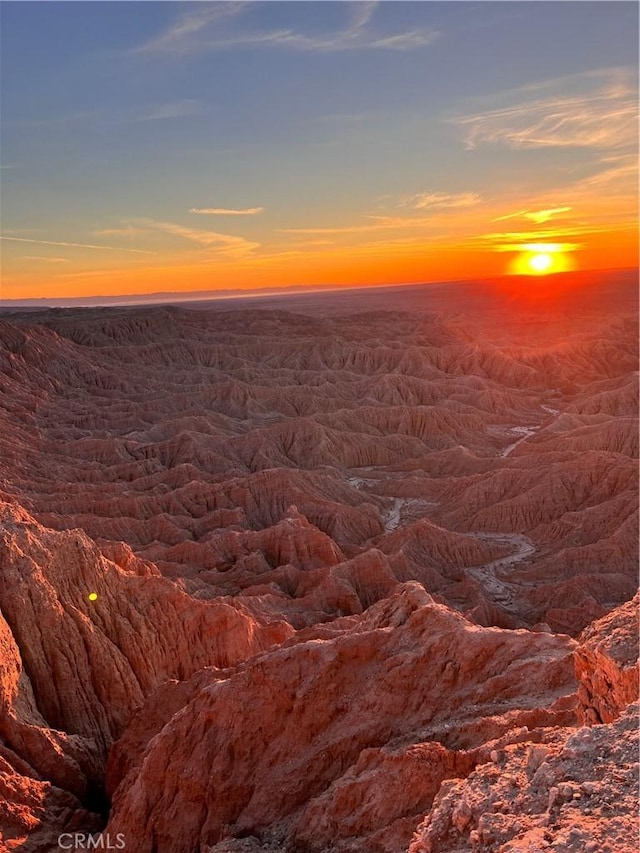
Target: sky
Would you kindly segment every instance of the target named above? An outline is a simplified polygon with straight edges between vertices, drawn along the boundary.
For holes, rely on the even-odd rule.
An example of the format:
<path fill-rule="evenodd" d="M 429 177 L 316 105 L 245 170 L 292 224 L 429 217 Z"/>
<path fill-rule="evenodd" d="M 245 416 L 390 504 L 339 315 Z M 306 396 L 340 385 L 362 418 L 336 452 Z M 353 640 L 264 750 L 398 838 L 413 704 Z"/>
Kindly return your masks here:
<path fill-rule="evenodd" d="M 634 2 L 394 2 L 127 2 L 39 2 L 2 0 L 1 19 L 2 299 L 289 287 L 351 286 L 465 279 L 514 273 L 637 266 L 638 5 Z"/>

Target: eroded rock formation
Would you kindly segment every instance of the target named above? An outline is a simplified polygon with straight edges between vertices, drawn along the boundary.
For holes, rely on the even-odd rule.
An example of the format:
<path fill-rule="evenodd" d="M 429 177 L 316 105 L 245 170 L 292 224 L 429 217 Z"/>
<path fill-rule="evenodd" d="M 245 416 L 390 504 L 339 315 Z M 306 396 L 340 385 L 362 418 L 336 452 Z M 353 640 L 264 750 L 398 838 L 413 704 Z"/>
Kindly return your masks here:
<path fill-rule="evenodd" d="M 535 299 L 510 284 L 397 289 L 390 294 L 324 296 L 257 307 L 93 309 L 10 314 L 0 321 L 0 837 L 7 849 L 31 853 L 56 851 L 59 832 L 123 832 L 135 852 L 276 850 L 285 853 L 414 853 L 483 849 L 508 853 L 549 849 L 628 851 L 633 713 L 626 708 L 637 697 L 637 492 L 637 331 L 634 280 L 619 276 L 602 282 L 559 277 L 556 291 Z M 615 781 L 610 793 L 602 790 L 605 772 Z"/>

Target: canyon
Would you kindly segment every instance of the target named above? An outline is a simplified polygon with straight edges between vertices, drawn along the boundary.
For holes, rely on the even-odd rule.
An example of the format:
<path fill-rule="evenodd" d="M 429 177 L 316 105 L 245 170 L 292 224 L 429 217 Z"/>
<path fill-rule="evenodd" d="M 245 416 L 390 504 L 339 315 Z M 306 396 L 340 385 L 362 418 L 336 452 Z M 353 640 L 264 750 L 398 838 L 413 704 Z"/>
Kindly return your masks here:
<path fill-rule="evenodd" d="M 0 846 L 25 853 L 58 852 L 60 833 L 121 835 L 134 853 L 461 853 L 472 850 L 499 853 L 625 853 L 636 849 L 638 646 L 638 338 L 636 270 L 531 277 L 138 307 L 5 310 L 0 316 Z"/>

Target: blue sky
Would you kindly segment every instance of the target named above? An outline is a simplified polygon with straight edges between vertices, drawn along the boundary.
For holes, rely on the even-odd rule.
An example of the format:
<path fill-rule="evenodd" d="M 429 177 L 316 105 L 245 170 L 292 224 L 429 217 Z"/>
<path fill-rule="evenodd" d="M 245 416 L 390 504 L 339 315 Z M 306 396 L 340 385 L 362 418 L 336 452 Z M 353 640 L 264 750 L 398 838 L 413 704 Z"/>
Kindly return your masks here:
<path fill-rule="evenodd" d="M 62 288 L 82 280 L 87 288 L 109 269 L 218 266 L 221 276 L 237 277 L 241 258 L 269 262 L 271 257 L 361 248 L 384 228 L 384 238 L 400 245 L 428 237 L 434 246 L 450 230 L 456 238 L 481 236 L 483 223 L 450 218 L 453 211 L 484 211 L 487 224 L 514 206 L 547 202 L 584 200 L 585 182 L 626 167 L 626 185 L 618 175 L 607 187 L 611 200 L 631 197 L 629 159 L 634 153 L 630 111 L 637 91 L 638 7 L 632 2 L 266 2 L 244 3 L 87 2 L 6 2 L 2 2 L 2 161 L 4 258 L 13 288 L 32 288 L 39 275 L 45 287 Z M 414 216 L 416 224 L 393 226 L 390 216 Z M 600 114 L 610 131 L 596 139 Z M 420 231 L 427 208 L 437 216 Z M 551 126 L 560 102 L 560 128 Z"/>

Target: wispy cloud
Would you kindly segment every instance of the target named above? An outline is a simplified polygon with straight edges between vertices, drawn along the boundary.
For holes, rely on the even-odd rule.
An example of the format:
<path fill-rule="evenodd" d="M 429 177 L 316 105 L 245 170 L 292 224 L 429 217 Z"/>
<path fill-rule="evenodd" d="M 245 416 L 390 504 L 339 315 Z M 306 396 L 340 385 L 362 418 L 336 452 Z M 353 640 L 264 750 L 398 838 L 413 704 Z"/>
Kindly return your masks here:
<path fill-rule="evenodd" d="M 454 119 L 464 131 L 466 146 L 470 150 L 489 145 L 499 145 L 522 150 L 550 147 L 580 149 L 577 171 L 567 170 L 566 180 L 554 190 L 532 194 L 519 209 L 494 217 L 493 222 L 524 219 L 540 227 L 558 219 L 556 230 L 484 236 L 490 240 L 508 243 L 556 238 L 566 235 L 594 234 L 609 230 L 614 219 L 619 227 L 627 227 L 637 219 L 637 144 L 638 102 L 636 72 L 629 68 L 609 68 L 589 71 L 542 83 L 532 84 L 494 97 L 492 108 Z M 603 226 L 606 217 L 610 222 Z"/>
<path fill-rule="evenodd" d="M 256 242 L 252 242 L 242 237 L 188 227 L 175 223 L 144 218 L 133 220 L 133 226 L 143 226 L 149 229 L 164 232 L 179 237 L 208 249 L 212 249 L 219 253 L 235 257 L 240 257 L 246 255 L 261 245 Z"/>
<path fill-rule="evenodd" d="M 439 38 L 440 33 L 434 29 L 418 28 L 394 33 L 380 32 L 371 25 L 379 2 L 354 2 L 340 4 L 340 8 L 345 9 L 349 18 L 345 26 L 332 32 L 319 34 L 300 31 L 292 28 L 269 30 L 259 29 L 251 32 L 238 28 L 236 19 L 242 16 L 247 17 L 254 8 L 254 3 L 219 3 L 181 15 L 167 30 L 138 48 L 136 52 L 142 54 L 167 53 L 182 56 L 209 50 L 218 50 L 244 46 L 284 47 L 290 49 L 317 52 L 328 52 L 369 49 L 402 51 L 415 49 L 430 45 Z"/>
<path fill-rule="evenodd" d="M 279 229 L 281 233 L 311 235 L 321 235 L 325 234 L 329 235 L 363 233 L 378 230 L 383 226 L 371 224 L 372 225 L 332 227 L 318 227 L 283 229 Z"/>
<path fill-rule="evenodd" d="M 0 239 L 11 241 L 34 244 L 45 245 L 51 245 L 78 248 L 86 248 L 90 249 L 132 253 L 143 254 L 156 254 L 152 251 L 129 248 L 72 242 L 60 241 L 40 240 L 2 235 Z"/>
<path fill-rule="evenodd" d="M 53 127 L 71 124 L 77 122 L 85 122 L 100 119 L 104 112 L 100 109 L 86 110 L 47 116 L 42 117 L 6 119 L 5 122 L 8 126 L 28 128 Z"/>
<path fill-rule="evenodd" d="M 104 236 L 134 237 L 146 233 L 148 229 L 130 226 L 124 226 L 126 227 L 111 228 L 95 230 L 91 233 L 101 237 Z"/>
<path fill-rule="evenodd" d="M 471 115 L 459 117 L 453 120 L 464 128 L 466 147 L 471 150 L 487 144 L 501 144 L 511 148 L 556 147 L 579 147 L 601 149 L 619 149 L 634 143 L 637 137 L 638 102 L 631 75 L 624 69 L 606 69 L 524 88 L 513 95 L 508 105 Z"/>
<path fill-rule="evenodd" d="M 115 109 L 104 107 L 70 113 L 23 119 L 19 118 L 6 120 L 7 124 L 14 127 L 31 128 L 53 128 L 70 124 L 89 125 L 101 128 L 145 122 L 182 118 L 203 114 L 206 110 L 206 106 L 202 101 L 195 99 L 183 99 L 174 101 L 158 102 L 147 105 Z"/>
<path fill-rule="evenodd" d="M 188 211 L 193 214 L 210 215 L 237 216 L 254 215 L 262 213 L 265 209 L 262 207 L 256 207 L 252 208 L 240 209 L 218 208 L 192 208 Z"/>
<path fill-rule="evenodd" d="M 431 208 L 452 208 L 469 207 L 479 204 L 482 200 L 479 194 L 473 192 L 457 193 L 431 193 L 423 192 L 408 197 L 400 204 L 403 206 L 409 206 L 415 209 L 420 210 Z"/>
<path fill-rule="evenodd" d="M 365 218 L 369 220 L 368 224 L 331 227 L 321 227 L 280 229 L 283 233 L 315 235 L 344 234 L 353 234 L 395 229 L 422 228 L 433 225 L 433 219 L 429 217 L 399 217 L 367 215 Z"/>
<path fill-rule="evenodd" d="M 183 99 L 159 104 L 151 107 L 131 117 L 132 121 L 141 122 L 163 120 L 198 115 L 204 112 L 205 108 L 202 102 L 196 99 Z"/>
<path fill-rule="evenodd" d="M 193 39 L 204 30 L 224 19 L 234 17 L 244 12 L 246 4 L 241 2 L 221 2 L 214 4 L 203 4 L 200 8 L 182 15 L 166 30 L 156 37 L 137 48 L 138 52 L 183 52 L 193 44 Z"/>
<path fill-rule="evenodd" d="M 621 190 L 637 201 L 638 159 L 636 150 L 627 152 L 619 152 L 600 158 L 599 164 L 601 168 L 596 174 L 582 180 L 579 186 L 583 191 L 595 191 L 599 193 L 617 191 Z"/>
<path fill-rule="evenodd" d="M 477 193 L 470 192 L 460 193 L 431 193 L 425 192 L 402 196 L 380 196 L 380 200 L 394 199 L 396 207 L 408 208 L 418 211 L 434 210 L 433 214 L 426 216 L 398 216 L 365 214 L 366 223 L 353 225 L 341 226 L 281 229 L 284 233 L 314 235 L 349 234 L 358 234 L 386 230 L 434 227 L 437 213 L 446 216 L 446 209 L 456 209 L 474 207 L 483 201 Z"/>
<path fill-rule="evenodd" d="M 605 224 L 581 225 L 544 230 L 528 231 L 495 232 L 479 235 L 472 239 L 480 241 L 490 246 L 493 251 L 509 251 L 526 244 L 556 243 L 567 238 L 573 238 L 595 234 L 609 233 L 610 227 Z M 562 243 L 563 246 L 569 246 L 573 249 L 580 248 L 580 244 L 568 243 Z"/>
<path fill-rule="evenodd" d="M 30 260 L 43 262 L 54 263 L 68 263 L 70 259 L 58 257 L 36 256 L 32 256 L 28 255 L 26 256 L 21 256 L 21 260 Z"/>
<path fill-rule="evenodd" d="M 526 218 L 538 224 L 543 224 L 555 217 L 563 213 L 571 211 L 573 207 L 567 206 L 561 206 L 537 211 L 523 210 L 495 218 L 490 221 L 495 222 L 503 221 L 514 218 Z"/>
<path fill-rule="evenodd" d="M 298 241 L 295 245 L 306 247 L 312 247 L 334 245 L 334 241 L 325 239 L 320 239 L 318 240 L 310 240 Z"/>
<path fill-rule="evenodd" d="M 493 246 L 493 251 L 500 252 L 519 252 L 523 251 L 534 252 L 551 252 L 555 253 L 562 252 L 571 252 L 582 248 L 583 244 L 568 242 L 527 242 L 529 243 L 513 242 L 515 243 L 497 244 Z"/>

